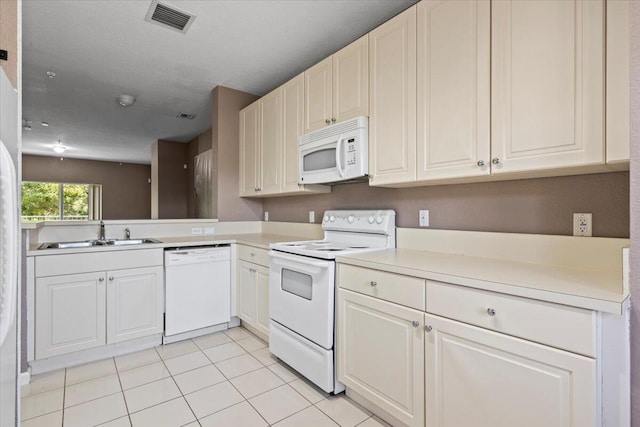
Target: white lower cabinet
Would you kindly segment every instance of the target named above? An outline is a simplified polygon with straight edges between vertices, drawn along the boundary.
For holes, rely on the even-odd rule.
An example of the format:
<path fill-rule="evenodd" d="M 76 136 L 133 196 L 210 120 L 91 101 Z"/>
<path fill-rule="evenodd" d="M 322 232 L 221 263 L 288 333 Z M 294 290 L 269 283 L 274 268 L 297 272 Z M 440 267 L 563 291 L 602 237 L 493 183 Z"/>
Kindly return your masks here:
<path fill-rule="evenodd" d="M 105 272 L 46 277 L 36 279 L 35 329 L 35 353 L 36 359 L 40 359 L 101 346 L 106 344 L 105 328 L 106 320 L 105 314 L 106 298 Z"/>
<path fill-rule="evenodd" d="M 143 249 L 128 251 L 94 252 L 37 256 L 35 260 L 34 347 L 34 359 L 38 360 L 163 333 L 164 284 L 163 249 Z"/>
<path fill-rule="evenodd" d="M 338 380 L 361 395 L 409 426 L 424 426 L 424 334 L 422 326 L 423 313 L 419 311 L 339 288 L 337 313 L 338 319 L 337 343 L 338 353 Z"/>
<path fill-rule="evenodd" d="M 269 284 L 268 251 L 258 248 L 242 245 L 238 245 L 238 256 L 237 307 L 238 317 L 242 320 L 243 324 L 261 335 L 262 338 L 268 339 L 269 333 L 270 318 L 269 311 Z"/>
<path fill-rule="evenodd" d="M 162 267 L 150 267 L 144 268 L 107 272 L 107 343 L 114 343 L 142 337 L 163 332 L 163 283 L 162 279 L 163 273 Z"/>
<path fill-rule="evenodd" d="M 426 406 L 426 425 L 430 427 L 515 427 L 583 427 L 596 425 L 596 361 L 593 359 L 436 316 L 425 314 L 425 323 L 427 331 L 425 340 Z"/>

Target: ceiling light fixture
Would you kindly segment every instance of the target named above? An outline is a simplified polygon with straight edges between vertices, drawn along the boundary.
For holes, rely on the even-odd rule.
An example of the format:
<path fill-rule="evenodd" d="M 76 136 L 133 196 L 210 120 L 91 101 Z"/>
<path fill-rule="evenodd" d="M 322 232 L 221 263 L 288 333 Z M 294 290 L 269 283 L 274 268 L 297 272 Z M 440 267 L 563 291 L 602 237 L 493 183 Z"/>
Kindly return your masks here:
<path fill-rule="evenodd" d="M 116 97 L 116 99 L 120 105 L 124 107 L 128 107 L 134 104 L 136 100 L 134 96 L 126 94 L 121 94 Z"/>
<path fill-rule="evenodd" d="M 59 140 L 58 139 L 57 144 L 52 145 L 52 148 L 56 153 L 61 154 L 65 152 L 67 148 L 66 146 L 62 145 L 61 141 Z"/>
<path fill-rule="evenodd" d="M 42 121 L 41 124 L 42 126 L 47 127 L 49 126 L 49 123 L 44 121 Z"/>
<path fill-rule="evenodd" d="M 56 75 L 56 73 L 51 71 L 47 71 L 46 74 L 50 79 L 53 79 Z"/>

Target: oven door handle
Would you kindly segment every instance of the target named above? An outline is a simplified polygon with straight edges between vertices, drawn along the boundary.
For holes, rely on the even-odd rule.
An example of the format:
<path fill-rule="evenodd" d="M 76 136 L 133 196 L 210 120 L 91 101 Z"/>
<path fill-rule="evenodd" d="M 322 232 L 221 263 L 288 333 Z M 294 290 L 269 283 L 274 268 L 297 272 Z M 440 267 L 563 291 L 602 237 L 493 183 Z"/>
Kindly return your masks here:
<path fill-rule="evenodd" d="M 336 147 L 336 161 L 337 169 L 339 173 L 341 178 L 344 178 L 344 168 L 341 167 L 342 161 L 342 151 L 343 139 L 343 135 L 341 134 L 337 142 Z"/>
<path fill-rule="evenodd" d="M 328 267 L 331 261 L 319 261 L 314 260 L 309 257 L 303 256 L 289 255 L 278 251 L 270 250 L 269 254 L 271 258 L 292 262 L 323 269 Z"/>

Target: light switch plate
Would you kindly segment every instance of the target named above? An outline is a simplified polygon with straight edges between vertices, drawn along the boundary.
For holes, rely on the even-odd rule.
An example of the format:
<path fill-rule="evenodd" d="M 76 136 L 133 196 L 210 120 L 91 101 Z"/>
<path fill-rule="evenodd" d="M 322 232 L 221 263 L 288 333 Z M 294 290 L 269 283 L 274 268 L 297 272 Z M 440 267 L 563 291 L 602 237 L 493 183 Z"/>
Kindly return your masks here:
<path fill-rule="evenodd" d="M 215 234 L 215 227 L 207 227 L 205 228 L 204 229 L 204 234 L 206 235 L 210 235 Z"/>
<path fill-rule="evenodd" d="M 201 235 L 203 234 L 203 230 L 202 227 L 193 227 L 191 230 L 191 234 L 194 235 Z"/>
<path fill-rule="evenodd" d="M 419 210 L 419 226 L 422 227 L 429 227 L 429 210 Z"/>
<path fill-rule="evenodd" d="M 315 221 L 315 212 L 313 211 L 309 211 L 309 221 L 310 223 L 314 223 Z"/>
<path fill-rule="evenodd" d="M 269 213 L 270 212 L 266 211 L 264 213 L 264 220 L 265 222 L 269 221 Z"/>

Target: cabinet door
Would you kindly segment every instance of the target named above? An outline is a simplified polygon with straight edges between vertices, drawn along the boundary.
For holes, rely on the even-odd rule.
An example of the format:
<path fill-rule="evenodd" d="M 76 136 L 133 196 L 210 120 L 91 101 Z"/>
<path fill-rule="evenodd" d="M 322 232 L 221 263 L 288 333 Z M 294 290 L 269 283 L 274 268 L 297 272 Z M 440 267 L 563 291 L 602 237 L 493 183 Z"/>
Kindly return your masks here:
<path fill-rule="evenodd" d="M 35 358 L 40 359 L 105 345 L 105 309 L 106 303 L 105 274 L 103 272 L 82 274 L 46 277 L 36 279 L 35 324 Z"/>
<path fill-rule="evenodd" d="M 163 267 L 150 267 L 122 270 L 107 271 L 107 344 L 115 343 L 143 337 L 163 332 Z"/>
<path fill-rule="evenodd" d="M 282 134 L 282 89 L 278 88 L 260 99 L 260 166 L 259 168 L 261 177 L 260 181 L 259 190 L 260 194 L 274 194 L 280 192 L 280 181 L 281 175 L 280 170 L 281 160 Z"/>
<path fill-rule="evenodd" d="M 417 5 L 417 176 L 418 180 L 454 178 L 490 174 L 490 4 L 488 0 L 424 0 Z"/>
<path fill-rule="evenodd" d="M 522 1 L 498 0 L 492 3 L 492 174 L 599 164 L 604 163 L 604 5 L 602 0 L 584 1 L 578 0 Z"/>
<path fill-rule="evenodd" d="M 606 30 L 606 155 L 607 163 L 617 168 L 628 169 L 630 154 L 630 30 L 630 4 L 628 0 L 606 1 L 606 17 L 607 21 Z"/>
<path fill-rule="evenodd" d="M 416 7 L 414 6 L 381 25 L 369 33 L 370 87 L 370 111 L 369 134 L 371 185 L 382 185 L 415 181 L 416 175 Z"/>
<path fill-rule="evenodd" d="M 432 328 L 425 337 L 426 367 L 426 427 L 541 427 L 584 427 L 596 425 L 596 362 L 592 359 L 435 316 L 425 315 L 425 324 Z"/>
<path fill-rule="evenodd" d="M 299 138 L 304 132 L 304 72 L 282 86 L 282 97 L 283 111 L 282 115 L 283 123 L 282 178 L 282 192 L 299 192 Z"/>
<path fill-rule="evenodd" d="M 259 186 L 260 168 L 259 138 L 260 136 L 260 99 L 241 110 L 239 118 L 240 124 L 239 153 L 240 163 L 239 170 L 240 175 L 239 180 L 240 196 L 251 196 L 256 194 Z"/>
<path fill-rule="evenodd" d="M 269 269 L 264 267 L 256 266 L 255 269 L 256 293 L 256 328 L 261 332 L 267 336 L 269 335 L 270 322 L 269 311 Z"/>
<path fill-rule="evenodd" d="M 424 333 L 422 327 L 423 313 L 419 311 L 342 289 L 338 289 L 337 363 L 338 380 L 409 426 L 424 426 Z"/>
<path fill-rule="evenodd" d="M 239 261 L 238 266 L 239 272 L 237 286 L 238 308 L 238 317 L 244 322 L 255 325 L 256 319 L 256 289 L 255 266 L 252 264 L 245 261 Z"/>
<path fill-rule="evenodd" d="M 369 116 L 369 56 L 368 35 L 365 35 L 333 55 L 333 73 L 332 118 L 340 122 L 360 116 Z"/>
<path fill-rule="evenodd" d="M 305 133 L 324 127 L 331 123 L 332 113 L 332 57 L 329 57 L 305 71 Z"/>

